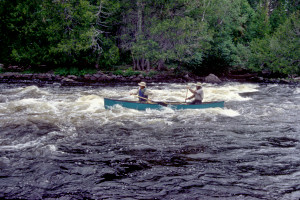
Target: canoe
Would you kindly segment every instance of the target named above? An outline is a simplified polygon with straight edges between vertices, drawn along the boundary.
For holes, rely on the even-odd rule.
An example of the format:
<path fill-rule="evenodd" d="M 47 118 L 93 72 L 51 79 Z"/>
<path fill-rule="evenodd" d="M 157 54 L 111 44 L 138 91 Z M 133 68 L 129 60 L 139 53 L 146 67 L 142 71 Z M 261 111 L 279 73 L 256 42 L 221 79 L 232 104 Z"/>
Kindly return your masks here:
<path fill-rule="evenodd" d="M 121 105 L 122 107 L 139 110 L 154 109 L 162 109 L 165 107 L 169 107 L 176 110 L 183 109 L 197 109 L 216 108 L 224 108 L 224 101 L 206 102 L 201 103 L 203 104 L 190 105 L 192 104 L 183 103 L 177 102 L 179 103 L 173 102 L 157 102 L 145 103 L 141 103 L 137 101 L 130 101 L 118 100 L 106 98 L 104 98 L 104 105 L 105 109 L 108 109 L 116 105 Z"/>

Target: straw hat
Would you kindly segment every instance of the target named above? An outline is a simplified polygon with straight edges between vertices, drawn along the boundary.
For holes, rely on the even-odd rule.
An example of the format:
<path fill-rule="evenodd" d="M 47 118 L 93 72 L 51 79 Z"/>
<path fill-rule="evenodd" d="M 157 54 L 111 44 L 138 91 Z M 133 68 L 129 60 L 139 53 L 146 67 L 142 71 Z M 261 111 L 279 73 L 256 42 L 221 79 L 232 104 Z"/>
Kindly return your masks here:
<path fill-rule="evenodd" d="M 145 88 L 146 84 L 145 82 L 141 82 L 137 85 L 142 86 L 144 86 Z"/>
<path fill-rule="evenodd" d="M 202 85 L 199 81 L 198 83 L 197 81 L 196 86 L 202 86 Z"/>

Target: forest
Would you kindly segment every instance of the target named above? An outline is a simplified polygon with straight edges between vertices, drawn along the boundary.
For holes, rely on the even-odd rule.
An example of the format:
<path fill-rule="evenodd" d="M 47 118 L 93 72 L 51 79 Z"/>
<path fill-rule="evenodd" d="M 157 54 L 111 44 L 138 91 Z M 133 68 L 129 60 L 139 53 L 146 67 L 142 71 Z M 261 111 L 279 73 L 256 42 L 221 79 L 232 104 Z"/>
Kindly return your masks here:
<path fill-rule="evenodd" d="M 0 63 L 5 66 L 21 66 L 26 70 L 40 72 L 58 69 L 67 71 L 71 69 L 82 70 L 94 70 L 113 71 L 127 69 L 134 71 L 165 71 L 172 70 L 176 72 L 187 70 L 195 74 L 225 74 L 231 71 L 244 70 L 276 74 L 280 76 L 300 76 L 300 7 L 299 0 L 12 0 L 0 0 Z"/>

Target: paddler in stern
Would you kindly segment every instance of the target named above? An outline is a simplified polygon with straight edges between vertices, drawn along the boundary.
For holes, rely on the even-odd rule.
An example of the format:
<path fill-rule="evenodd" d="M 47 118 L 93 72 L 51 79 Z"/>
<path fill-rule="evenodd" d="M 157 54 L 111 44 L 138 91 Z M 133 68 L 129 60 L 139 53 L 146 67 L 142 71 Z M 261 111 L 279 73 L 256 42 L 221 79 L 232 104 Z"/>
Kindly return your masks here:
<path fill-rule="evenodd" d="M 189 87 L 186 88 L 193 94 L 193 95 L 185 99 L 187 100 L 195 98 L 194 99 L 191 103 L 188 104 L 201 104 L 203 100 L 204 96 L 204 95 L 201 83 L 199 81 L 196 85 L 196 90 L 194 90 Z"/>

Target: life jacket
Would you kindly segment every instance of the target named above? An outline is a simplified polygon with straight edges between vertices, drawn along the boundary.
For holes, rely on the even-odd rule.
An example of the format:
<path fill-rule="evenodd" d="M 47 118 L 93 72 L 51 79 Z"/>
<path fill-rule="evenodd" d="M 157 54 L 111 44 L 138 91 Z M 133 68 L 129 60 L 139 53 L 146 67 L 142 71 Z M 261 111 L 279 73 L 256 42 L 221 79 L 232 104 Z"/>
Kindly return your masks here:
<path fill-rule="evenodd" d="M 139 98 L 139 101 L 147 101 L 148 97 L 148 95 L 145 95 L 146 89 L 146 88 L 142 89 L 139 89 L 138 95 L 140 96 L 138 97 L 142 97 L 144 98 Z"/>

